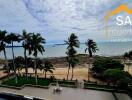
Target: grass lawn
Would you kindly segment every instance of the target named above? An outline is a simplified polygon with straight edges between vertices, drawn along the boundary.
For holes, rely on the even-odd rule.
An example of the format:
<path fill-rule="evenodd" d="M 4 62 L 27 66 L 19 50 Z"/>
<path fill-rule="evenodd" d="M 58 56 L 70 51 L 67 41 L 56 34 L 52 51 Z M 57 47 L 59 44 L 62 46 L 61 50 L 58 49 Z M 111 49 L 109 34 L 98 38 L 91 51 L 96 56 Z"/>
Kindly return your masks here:
<path fill-rule="evenodd" d="M 6 81 L 2 82 L 2 85 L 14 86 L 19 87 L 24 86 L 22 85 L 27 84 L 36 85 L 35 78 L 33 77 L 28 77 L 28 81 L 26 78 L 27 77 L 20 77 L 19 75 L 18 79 L 18 83 L 16 85 L 15 80 L 15 78 L 12 78 Z M 49 79 L 39 78 L 38 79 L 38 84 L 37 85 L 43 86 L 47 86 L 51 83 L 56 83 L 58 81 L 59 84 L 73 85 L 75 85 L 75 81 L 68 81 L 64 80 L 66 81 L 60 80 L 56 80 L 54 81 Z"/>
<path fill-rule="evenodd" d="M 19 87 L 24 86 L 22 85 L 27 84 L 36 85 L 36 84 L 35 79 L 34 77 L 29 77 L 27 81 L 26 77 L 18 77 L 18 81 L 17 85 L 15 82 L 15 78 L 12 78 L 6 81 L 2 82 L 2 85 L 6 85 Z M 48 86 L 52 81 L 49 79 L 38 78 L 38 84 L 37 85 L 46 86 Z"/>

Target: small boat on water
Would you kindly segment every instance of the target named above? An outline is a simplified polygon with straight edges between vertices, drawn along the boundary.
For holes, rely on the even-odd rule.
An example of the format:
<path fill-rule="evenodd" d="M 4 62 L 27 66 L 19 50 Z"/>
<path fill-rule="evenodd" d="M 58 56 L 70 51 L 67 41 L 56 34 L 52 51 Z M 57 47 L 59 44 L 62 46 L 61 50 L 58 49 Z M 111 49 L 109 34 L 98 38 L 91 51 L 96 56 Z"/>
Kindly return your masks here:
<path fill-rule="evenodd" d="M 57 81 L 56 86 L 53 90 L 54 93 L 59 93 L 63 90 L 62 89 L 59 85 Z"/>

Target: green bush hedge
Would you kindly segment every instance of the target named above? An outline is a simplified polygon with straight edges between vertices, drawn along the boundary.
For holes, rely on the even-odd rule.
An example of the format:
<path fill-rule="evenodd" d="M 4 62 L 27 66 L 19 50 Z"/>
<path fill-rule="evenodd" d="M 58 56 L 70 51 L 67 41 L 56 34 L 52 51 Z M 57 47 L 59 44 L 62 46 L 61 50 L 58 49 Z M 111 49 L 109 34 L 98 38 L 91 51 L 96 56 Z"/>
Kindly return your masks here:
<path fill-rule="evenodd" d="M 62 80 L 54 80 L 42 78 L 38 78 L 38 83 L 36 84 L 35 79 L 34 77 L 28 77 L 28 81 L 26 78 L 27 77 L 22 76 L 18 76 L 17 80 L 18 78 L 18 82 L 16 85 L 15 81 L 15 77 L 10 79 L 3 82 L 2 81 L 2 85 L 6 85 L 11 86 L 20 87 L 26 84 L 36 85 L 44 86 L 49 86 L 50 83 L 54 83 L 58 82 L 59 84 L 72 85 L 76 85 L 76 81 L 72 81 Z"/>
<path fill-rule="evenodd" d="M 102 85 L 92 84 L 85 83 L 84 86 L 84 88 L 90 88 L 88 87 L 92 88 L 90 87 L 94 88 L 98 88 L 111 89 L 115 89 L 115 87 L 106 85 Z"/>
<path fill-rule="evenodd" d="M 24 86 L 22 85 L 27 84 L 36 85 L 35 79 L 34 77 L 29 77 L 27 81 L 26 77 L 20 77 L 20 76 L 16 79 L 18 79 L 18 83 L 16 85 L 15 80 L 15 78 L 12 78 L 6 81 L 2 82 L 2 85 L 6 85 L 19 87 Z M 37 85 L 48 86 L 52 81 L 49 79 L 38 78 L 38 84 Z"/>

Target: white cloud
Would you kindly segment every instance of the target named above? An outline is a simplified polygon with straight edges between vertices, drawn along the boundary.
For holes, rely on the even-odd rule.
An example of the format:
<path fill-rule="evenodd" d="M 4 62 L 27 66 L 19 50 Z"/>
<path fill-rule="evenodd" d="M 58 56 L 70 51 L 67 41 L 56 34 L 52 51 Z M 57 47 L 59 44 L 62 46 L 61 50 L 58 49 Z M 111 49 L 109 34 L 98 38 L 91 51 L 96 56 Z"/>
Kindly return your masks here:
<path fill-rule="evenodd" d="M 94 39 L 97 40 L 101 40 L 105 39 L 104 32 L 104 17 L 107 12 L 115 8 L 122 3 L 130 4 L 129 5 L 130 8 L 131 6 L 130 0 L 79 0 L 0 0 L 0 27 L 1 29 L 5 29 L 9 31 L 17 32 L 21 32 L 22 29 L 26 29 L 28 31 L 33 31 L 38 32 L 45 33 L 44 35 L 50 43 L 50 41 L 62 41 L 67 38 L 68 35 L 72 32 L 76 32 L 80 38 L 80 40 L 82 40 L 89 37 Z M 124 37 L 127 38 L 127 36 Z"/>

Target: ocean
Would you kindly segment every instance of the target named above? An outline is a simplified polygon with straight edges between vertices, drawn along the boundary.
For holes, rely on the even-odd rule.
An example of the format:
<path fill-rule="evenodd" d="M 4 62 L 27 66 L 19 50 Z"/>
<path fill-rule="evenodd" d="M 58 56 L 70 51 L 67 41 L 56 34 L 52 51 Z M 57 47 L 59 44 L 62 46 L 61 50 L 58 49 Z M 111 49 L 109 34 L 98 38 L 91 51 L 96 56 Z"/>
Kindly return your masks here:
<path fill-rule="evenodd" d="M 97 43 L 99 49 L 100 50 L 96 52 L 95 55 L 108 56 L 113 56 L 122 55 L 127 51 L 128 51 L 132 50 L 132 42 L 99 42 L 101 43 Z M 49 57 L 62 57 L 67 55 L 65 54 L 67 45 L 45 45 L 44 47 L 45 49 L 45 51 L 42 56 L 39 52 L 38 57 L 42 58 Z M 14 47 L 15 56 L 17 57 L 18 56 L 23 56 L 23 53 L 24 51 L 22 47 Z M 85 54 L 85 48 L 86 48 L 85 44 L 80 44 L 80 48 L 78 49 L 77 50 L 79 54 Z M 7 56 L 8 59 L 12 58 L 12 53 L 11 48 L 6 48 Z M 4 58 L 3 52 L 0 52 L 0 58 Z M 30 57 L 32 57 L 31 55 Z"/>

